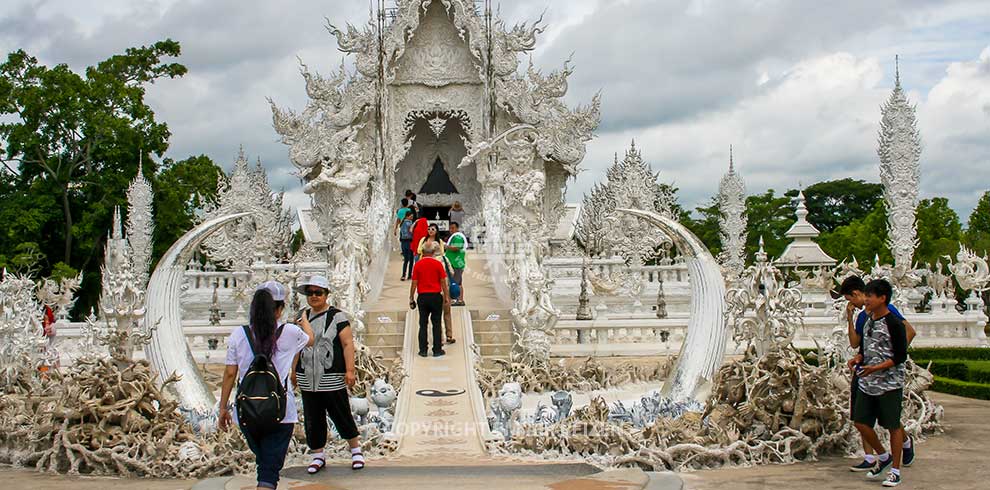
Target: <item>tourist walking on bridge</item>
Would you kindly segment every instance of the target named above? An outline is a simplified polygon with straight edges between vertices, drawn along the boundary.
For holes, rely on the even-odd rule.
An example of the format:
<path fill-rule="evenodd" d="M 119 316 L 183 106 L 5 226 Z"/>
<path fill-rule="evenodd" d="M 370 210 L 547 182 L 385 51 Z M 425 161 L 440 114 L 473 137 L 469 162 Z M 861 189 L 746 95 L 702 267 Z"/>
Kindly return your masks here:
<path fill-rule="evenodd" d="M 285 306 L 286 288 L 276 281 L 267 281 L 256 288 L 250 307 L 250 322 L 248 326 L 236 327 L 229 336 L 220 403 L 219 428 L 226 431 L 232 421 L 238 425 L 256 459 L 257 489 L 273 489 L 277 486 L 295 424 L 298 420 L 294 391 L 288 383 L 294 357 L 304 348 L 314 344 L 314 333 L 304 317 L 298 325 L 290 323 L 278 325 Z M 275 391 L 284 396 L 273 397 L 257 403 L 257 397 L 242 398 L 242 393 L 259 384 L 258 378 L 267 378 L 271 383 L 270 373 L 277 377 Z M 236 377 L 239 381 L 237 409 L 232 415 L 228 405 Z"/>
<path fill-rule="evenodd" d="M 419 308 L 420 312 L 418 337 L 419 343 L 419 350 L 418 354 L 422 357 L 428 357 L 428 346 L 427 325 L 432 324 L 433 351 L 434 357 L 444 356 L 441 322 L 442 313 L 445 305 L 449 305 L 450 299 L 448 283 L 444 265 L 434 256 L 438 251 L 439 245 L 431 242 L 424 245 L 422 252 L 423 256 L 414 266 L 409 295 L 411 309 Z"/>
<path fill-rule="evenodd" d="M 445 254 L 450 264 L 452 271 L 451 284 L 455 283 L 458 287 L 453 289 L 459 289 L 457 296 L 453 299 L 452 304 L 458 306 L 464 306 L 463 296 L 464 294 L 463 273 L 466 266 L 466 250 L 468 247 L 468 242 L 467 238 L 460 230 L 460 223 L 456 221 L 450 221 L 450 235 L 446 243 Z"/>
<path fill-rule="evenodd" d="M 403 220 L 399 227 L 399 238 L 403 260 L 401 277 L 400 280 L 404 281 L 412 276 L 412 270 L 414 262 L 414 252 L 412 248 L 413 231 L 415 222 L 415 213 L 411 210 L 405 215 Z"/>
<path fill-rule="evenodd" d="M 325 448 L 328 436 L 328 415 L 341 438 L 346 439 L 350 448 L 352 470 L 364 468 L 365 462 L 361 449 L 358 430 L 350 409 L 348 390 L 356 384 L 355 352 L 352 331 L 346 314 L 328 303 L 329 284 L 327 278 L 315 274 L 304 281 L 297 289 L 307 297 L 308 308 L 299 315 L 309 321 L 314 332 L 315 340 L 312 346 L 305 349 L 296 358 L 293 380 L 302 393 L 305 436 L 312 460 L 307 470 L 311 475 L 319 472 L 326 464 Z"/>

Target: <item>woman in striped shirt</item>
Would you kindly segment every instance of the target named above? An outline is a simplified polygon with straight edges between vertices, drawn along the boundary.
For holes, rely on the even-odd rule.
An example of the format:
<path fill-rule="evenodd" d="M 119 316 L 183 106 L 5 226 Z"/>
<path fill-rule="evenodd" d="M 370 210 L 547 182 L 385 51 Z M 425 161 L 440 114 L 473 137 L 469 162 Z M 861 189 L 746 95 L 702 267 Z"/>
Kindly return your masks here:
<path fill-rule="evenodd" d="M 329 416 L 341 437 L 347 440 L 350 447 L 353 470 L 364 468 L 365 461 L 361 449 L 357 426 L 351 413 L 347 388 L 353 387 L 356 380 L 354 343 L 348 319 L 345 313 L 328 304 L 329 283 L 324 276 L 311 276 L 299 286 L 299 291 L 306 295 L 309 308 L 303 312 L 309 321 L 315 335 L 313 346 L 303 350 L 298 357 L 294 371 L 294 383 L 301 389 L 306 439 L 313 459 L 307 470 L 311 475 L 319 472 L 326 464 L 325 448 L 328 434 L 327 417 Z"/>

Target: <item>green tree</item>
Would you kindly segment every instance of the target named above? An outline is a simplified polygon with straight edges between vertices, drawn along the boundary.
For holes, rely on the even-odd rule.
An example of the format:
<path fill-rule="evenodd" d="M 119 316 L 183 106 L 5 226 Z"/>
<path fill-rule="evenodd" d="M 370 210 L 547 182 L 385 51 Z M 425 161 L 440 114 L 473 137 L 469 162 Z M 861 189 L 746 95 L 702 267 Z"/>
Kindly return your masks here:
<path fill-rule="evenodd" d="M 795 205 L 791 198 L 786 196 L 777 196 L 772 188 L 762 194 L 748 196 L 746 200 L 747 230 L 746 255 L 749 262 L 753 261 L 758 250 L 760 237 L 764 238 L 765 250 L 769 256 L 775 258 L 780 256 L 789 242 L 785 233 L 796 220 L 795 215 Z"/>
<path fill-rule="evenodd" d="M 969 217 L 965 237 L 966 244 L 980 255 L 990 253 L 990 191 L 986 191 L 981 197 L 976 206 Z"/>
<path fill-rule="evenodd" d="M 697 218 L 689 216 L 681 222 L 702 241 L 713 255 L 718 255 L 722 250 L 719 223 L 720 212 L 718 206 L 718 201 L 717 197 L 713 197 L 709 205 L 705 207 L 699 207 L 695 208 L 695 213 Z"/>
<path fill-rule="evenodd" d="M 864 217 L 873 211 L 875 203 L 882 198 L 882 185 L 849 178 L 816 183 L 803 190 L 806 200 L 806 206 L 809 212 L 807 220 L 823 233 L 833 231 L 840 226 L 849 224 Z"/>
<path fill-rule="evenodd" d="M 106 176 L 123 174 L 134 177 L 123 164 L 137 160 L 138 152 L 152 152 L 161 155 L 167 147 L 169 132 L 165 124 L 155 121 L 153 111 L 144 103 L 145 85 L 163 77 L 172 78 L 183 75 L 187 69 L 179 63 L 161 63 L 161 57 L 180 55 L 178 42 L 165 39 L 149 47 L 131 48 L 85 70 L 85 76 L 78 75 L 63 63 L 50 69 L 22 50 L 12 52 L 0 67 L 0 114 L 6 122 L 0 124 L 0 139 L 5 144 L 0 150 L 3 167 L 25 187 L 38 180 L 49 183 L 43 190 L 56 195 L 62 211 L 62 262 L 71 263 L 73 258 L 73 237 L 94 232 L 92 222 L 78 230 L 75 226 L 77 216 L 102 217 L 106 210 L 91 210 L 77 205 L 89 188 L 103 186 Z"/>
<path fill-rule="evenodd" d="M 949 206 L 947 198 L 941 197 L 922 200 L 917 208 L 916 218 L 919 243 L 914 255 L 914 262 L 919 263 L 934 264 L 936 260 L 946 255 L 954 256 L 958 252 L 960 239 L 962 238 L 962 225 L 956 212 Z"/>
<path fill-rule="evenodd" d="M 156 263 L 172 244 L 194 225 L 196 214 L 206 203 L 215 199 L 218 182 L 223 174 L 222 169 L 207 156 L 201 155 L 178 161 L 164 159 L 161 173 L 153 179 L 155 220 L 156 224 L 153 247 L 153 263 Z"/>
<path fill-rule="evenodd" d="M 872 209 L 866 216 L 838 227 L 832 231 L 820 235 L 817 241 L 824 251 L 840 262 L 844 260 L 850 261 L 855 258 L 859 263 L 861 267 L 872 264 L 875 257 L 879 256 L 884 263 L 892 263 L 892 257 L 887 242 L 887 213 L 883 200 L 877 200 Z"/>

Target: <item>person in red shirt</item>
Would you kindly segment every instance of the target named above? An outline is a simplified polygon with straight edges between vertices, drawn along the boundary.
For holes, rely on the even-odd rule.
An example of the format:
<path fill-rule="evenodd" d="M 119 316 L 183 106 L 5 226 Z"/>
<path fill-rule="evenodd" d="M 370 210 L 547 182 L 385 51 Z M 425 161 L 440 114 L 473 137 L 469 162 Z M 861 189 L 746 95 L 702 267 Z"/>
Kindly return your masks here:
<path fill-rule="evenodd" d="M 417 247 L 421 240 L 428 235 L 428 220 L 424 217 L 419 217 L 413 226 L 413 234 L 411 243 L 414 254 L 414 264 L 419 260 L 420 256 L 417 252 Z"/>
<path fill-rule="evenodd" d="M 423 246 L 423 257 L 413 266 L 412 280 L 409 294 L 410 308 L 414 309 L 418 306 L 420 311 L 418 336 L 419 344 L 419 356 L 426 357 L 428 352 L 427 324 L 432 322 L 433 351 L 433 357 L 444 356 L 441 318 L 445 306 L 449 305 L 450 299 L 449 286 L 444 264 L 434 256 L 438 248 L 437 244 L 431 242 Z"/>

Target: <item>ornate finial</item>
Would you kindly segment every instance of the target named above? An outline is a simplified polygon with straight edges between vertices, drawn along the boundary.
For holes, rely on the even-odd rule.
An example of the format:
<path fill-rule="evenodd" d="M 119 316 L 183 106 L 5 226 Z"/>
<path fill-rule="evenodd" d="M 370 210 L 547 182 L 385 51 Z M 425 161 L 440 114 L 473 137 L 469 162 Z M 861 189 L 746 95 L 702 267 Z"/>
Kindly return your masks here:
<path fill-rule="evenodd" d="M 899 69 L 899 55 L 895 55 L 895 85 L 896 87 L 900 87 Z"/>
<path fill-rule="evenodd" d="M 733 153 L 732 145 L 730 144 L 729 150 L 730 154 L 729 170 L 729 174 L 734 172 L 734 168 Z"/>
<path fill-rule="evenodd" d="M 632 139 L 631 140 L 630 149 L 633 150 L 635 150 L 635 142 L 634 138 Z"/>
<path fill-rule="evenodd" d="M 809 214 L 805 203 L 806 199 L 803 193 L 803 190 L 799 190 L 797 198 L 796 215 L 798 222 L 802 222 L 806 221 L 807 214 Z"/>
<path fill-rule="evenodd" d="M 121 240 L 123 237 L 122 228 L 122 224 L 119 206 L 115 206 L 114 209 L 112 221 L 112 233 L 111 238 L 114 240 Z"/>

